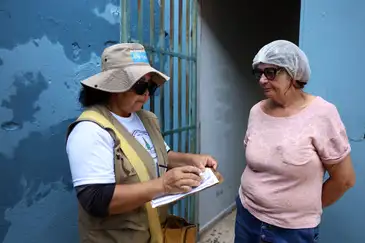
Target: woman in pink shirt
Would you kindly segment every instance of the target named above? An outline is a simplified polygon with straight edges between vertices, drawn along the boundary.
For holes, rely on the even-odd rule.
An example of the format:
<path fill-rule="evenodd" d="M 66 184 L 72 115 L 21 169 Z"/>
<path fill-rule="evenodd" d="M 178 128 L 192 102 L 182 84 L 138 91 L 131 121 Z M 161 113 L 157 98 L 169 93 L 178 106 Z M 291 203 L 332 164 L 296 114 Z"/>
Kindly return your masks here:
<path fill-rule="evenodd" d="M 355 182 L 355 176 L 350 155 L 350 146 L 343 123 L 335 106 L 322 98 L 304 92 L 303 89 L 310 77 L 310 69 L 307 57 L 296 45 L 288 41 L 280 40 L 269 43 L 258 52 L 253 61 L 254 73 L 267 98 L 253 106 L 250 112 L 248 124 L 244 142 L 247 165 L 243 173 L 237 201 L 237 212 L 235 230 L 235 243 L 257 243 L 262 242 L 285 243 L 301 243 L 318 242 L 318 227 L 321 218 L 322 208 L 329 206 L 339 199 Z M 323 184 L 323 177 L 326 170 L 330 177 Z"/>

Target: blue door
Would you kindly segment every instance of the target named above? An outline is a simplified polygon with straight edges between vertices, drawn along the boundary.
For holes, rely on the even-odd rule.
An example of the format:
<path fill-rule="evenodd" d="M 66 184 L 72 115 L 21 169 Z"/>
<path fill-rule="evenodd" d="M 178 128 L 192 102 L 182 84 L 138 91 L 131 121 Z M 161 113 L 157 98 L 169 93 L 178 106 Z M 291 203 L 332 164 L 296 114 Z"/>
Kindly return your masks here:
<path fill-rule="evenodd" d="M 321 226 L 321 242 L 327 243 L 346 243 L 365 242 L 363 235 L 365 231 L 365 182 L 364 178 L 365 172 L 365 101 L 364 90 L 365 79 L 362 72 L 365 68 L 365 30 L 364 26 L 365 20 L 365 1 L 359 0 L 346 1 L 316 0 L 302 0 L 301 20 L 300 45 L 308 55 L 312 70 L 312 76 L 307 91 L 323 97 L 336 105 L 345 124 L 352 147 L 352 157 L 357 176 L 356 186 L 346 193 L 344 197 L 333 205 L 325 209 Z"/>

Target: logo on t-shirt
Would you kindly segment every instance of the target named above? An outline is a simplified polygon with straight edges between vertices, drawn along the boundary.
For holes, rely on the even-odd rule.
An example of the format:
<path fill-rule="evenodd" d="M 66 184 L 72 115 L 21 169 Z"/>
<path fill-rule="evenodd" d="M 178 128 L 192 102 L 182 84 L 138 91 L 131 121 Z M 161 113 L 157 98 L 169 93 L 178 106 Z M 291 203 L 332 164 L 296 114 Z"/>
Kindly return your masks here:
<path fill-rule="evenodd" d="M 152 149 L 150 144 L 146 141 L 144 137 L 142 137 L 144 141 L 145 145 L 145 146 L 149 152 L 151 149 Z"/>
<path fill-rule="evenodd" d="M 147 132 L 148 131 L 138 130 L 134 130 L 132 134 L 135 138 L 149 153 L 154 160 L 157 160 L 157 155 L 155 149 L 149 136 Z"/>

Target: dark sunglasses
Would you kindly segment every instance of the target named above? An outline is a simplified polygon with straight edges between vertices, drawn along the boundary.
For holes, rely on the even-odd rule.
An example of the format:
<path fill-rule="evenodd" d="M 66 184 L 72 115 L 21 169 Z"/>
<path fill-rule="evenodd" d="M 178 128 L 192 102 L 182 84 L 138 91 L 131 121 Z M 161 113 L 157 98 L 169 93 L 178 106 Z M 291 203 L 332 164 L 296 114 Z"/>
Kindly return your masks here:
<path fill-rule="evenodd" d="M 152 81 L 147 79 L 143 77 L 134 84 L 131 89 L 132 90 L 138 95 L 143 95 L 148 89 L 150 97 L 151 96 L 154 95 L 155 92 L 158 87 L 158 85 Z"/>
<path fill-rule="evenodd" d="M 283 70 L 283 68 L 279 68 L 269 67 L 271 68 L 266 68 L 262 70 L 257 68 L 253 69 L 253 73 L 256 79 L 259 80 L 262 76 L 263 73 L 266 78 L 271 81 L 275 79 L 278 73 Z"/>

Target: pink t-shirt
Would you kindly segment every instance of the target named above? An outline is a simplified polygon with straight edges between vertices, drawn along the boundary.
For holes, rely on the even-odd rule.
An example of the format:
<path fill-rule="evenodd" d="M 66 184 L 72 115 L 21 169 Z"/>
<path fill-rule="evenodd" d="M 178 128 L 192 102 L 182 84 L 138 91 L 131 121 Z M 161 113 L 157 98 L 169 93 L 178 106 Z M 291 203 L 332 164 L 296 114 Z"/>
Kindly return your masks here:
<path fill-rule="evenodd" d="M 284 228 L 295 229 L 316 227 L 320 222 L 322 211 L 322 204 L 321 199 L 324 171 L 323 163 L 337 163 L 349 154 L 351 150 L 344 125 L 335 106 L 320 97 L 316 97 L 305 109 L 290 117 L 273 117 L 263 112 L 260 102 L 251 108 L 244 144 L 246 149 L 246 161 L 247 165 L 242 175 L 239 193 L 242 204 L 250 213 L 260 220 L 269 224 Z"/>

